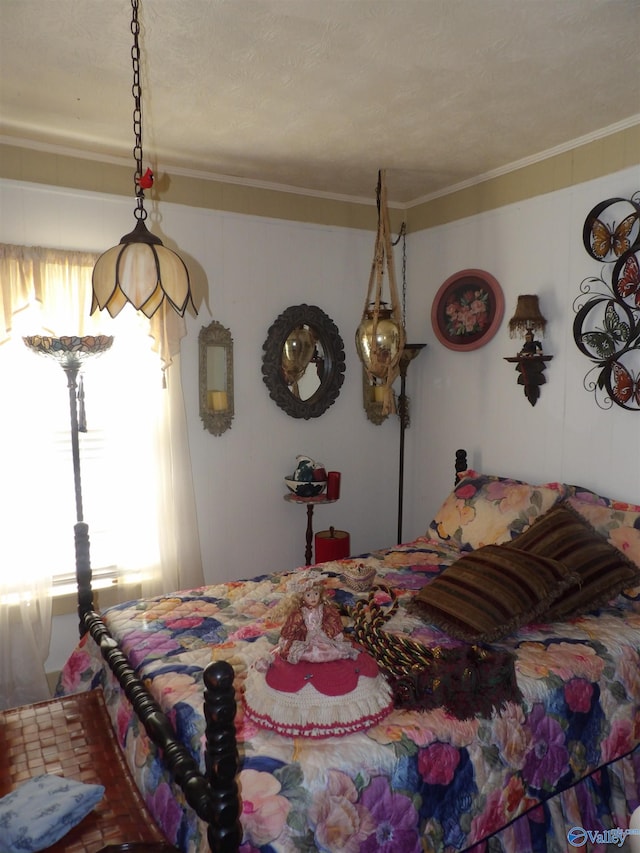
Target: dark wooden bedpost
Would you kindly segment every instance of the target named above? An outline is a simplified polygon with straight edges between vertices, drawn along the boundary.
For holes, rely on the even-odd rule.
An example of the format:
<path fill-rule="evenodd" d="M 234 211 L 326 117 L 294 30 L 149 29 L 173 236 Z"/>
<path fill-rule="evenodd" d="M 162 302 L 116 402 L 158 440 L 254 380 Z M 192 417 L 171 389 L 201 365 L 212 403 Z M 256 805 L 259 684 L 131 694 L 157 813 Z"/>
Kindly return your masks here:
<path fill-rule="evenodd" d="M 94 612 L 85 614 L 84 625 L 99 648 L 110 669 L 115 676 L 152 742 L 161 750 L 165 764 L 184 793 L 188 803 L 208 825 L 215 821 L 220 810 L 217 804 L 219 797 L 214 795 L 208 779 L 201 773 L 198 765 L 188 749 L 176 736 L 172 724 L 136 673 L 99 615 Z M 236 853 L 238 846 L 212 846 L 213 853 Z M 235 713 L 235 701 L 232 709 Z"/>
<path fill-rule="evenodd" d="M 468 467 L 466 450 L 462 449 L 458 449 L 456 452 L 455 465 L 455 484 L 457 485 L 460 479 L 460 474 L 464 472 Z"/>
<path fill-rule="evenodd" d="M 92 583 L 92 573 L 90 559 L 89 528 L 87 524 L 81 521 L 75 524 L 74 533 L 76 564 L 77 594 L 80 637 L 84 636 L 87 630 L 84 621 L 86 615 L 95 609 L 93 598 Z"/>
<path fill-rule="evenodd" d="M 236 712 L 233 668 L 226 661 L 217 661 L 209 664 L 204 671 L 204 711 L 206 723 L 206 769 L 213 799 L 212 808 L 213 818 L 208 829 L 208 840 L 211 851 L 215 853 L 237 853 L 242 840 L 242 831 L 239 819 L 240 811 L 240 797 L 236 779 L 239 763 L 234 721 Z"/>

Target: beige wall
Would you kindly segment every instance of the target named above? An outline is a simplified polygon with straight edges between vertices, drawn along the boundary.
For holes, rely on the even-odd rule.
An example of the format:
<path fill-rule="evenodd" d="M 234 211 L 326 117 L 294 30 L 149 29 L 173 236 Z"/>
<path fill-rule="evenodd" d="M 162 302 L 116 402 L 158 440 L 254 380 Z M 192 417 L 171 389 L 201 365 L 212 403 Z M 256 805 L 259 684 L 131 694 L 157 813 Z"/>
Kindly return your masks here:
<path fill-rule="evenodd" d="M 502 207 L 509 204 L 586 182 L 640 163 L 640 128 L 639 124 L 461 189 L 412 205 L 406 209 L 394 206 L 391 210 L 392 228 L 396 232 L 404 218 L 409 231 L 414 232 Z M 157 194 L 162 201 L 207 209 L 302 222 L 369 230 L 376 228 L 376 219 L 367 203 L 339 200 L 182 175 L 163 174 L 148 197 L 153 200 Z M 0 177 L 61 187 L 127 196 L 132 195 L 132 167 L 127 165 L 111 163 L 40 149 L 23 148 L 8 144 L 0 144 Z"/>

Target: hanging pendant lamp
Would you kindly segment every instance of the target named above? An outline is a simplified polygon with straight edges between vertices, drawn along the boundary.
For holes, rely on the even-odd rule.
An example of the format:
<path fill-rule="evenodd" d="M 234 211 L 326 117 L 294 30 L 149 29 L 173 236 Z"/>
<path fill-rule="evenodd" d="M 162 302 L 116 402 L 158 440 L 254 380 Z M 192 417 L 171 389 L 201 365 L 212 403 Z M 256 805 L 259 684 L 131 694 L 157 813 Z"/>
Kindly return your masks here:
<path fill-rule="evenodd" d="M 383 414 L 396 411 L 392 385 L 400 371 L 400 361 L 405 345 L 405 331 L 401 316 L 401 309 L 396 282 L 384 170 L 378 173 L 377 195 L 378 215 L 378 227 L 374 250 L 374 255 L 362 320 L 356 332 L 355 339 L 357 352 L 371 383 L 383 386 Z M 388 275 L 390 303 L 383 301 L 383 288 L 385 267 Z"/>
<path fill-rule="evenodd" d="M 140 58 L 138 9 L 140 0 L 131 0 L 132 10 L 131 31 L 133 35 L 133 44 L 131 52 L 133 71 L 133 84 L 132 91 L 134 99 L 133 122 L 135 141 L 133 152 L 136 165 L 134 181 L 137 204 L 134 213 L 137 223 L 133 230 L 121 238 L 119 245 L 108 250 L 98 258 L 92 274 L 93 297 L 91 311 L 106 309 L 112 317 L 116 316 L 128 301 L 150 318 L 165 300 L 182 317 L 189 303 L 193 306 L 188 269 L 180 256 L 163 245 L 162 241 L 148 230 L 145 223 L 147 213 L 144 207 L 144 191 L 153 185 L 153 175 L 150 168 L 143 175 L 142 128 L 142 95 L 140 79 Z"/>

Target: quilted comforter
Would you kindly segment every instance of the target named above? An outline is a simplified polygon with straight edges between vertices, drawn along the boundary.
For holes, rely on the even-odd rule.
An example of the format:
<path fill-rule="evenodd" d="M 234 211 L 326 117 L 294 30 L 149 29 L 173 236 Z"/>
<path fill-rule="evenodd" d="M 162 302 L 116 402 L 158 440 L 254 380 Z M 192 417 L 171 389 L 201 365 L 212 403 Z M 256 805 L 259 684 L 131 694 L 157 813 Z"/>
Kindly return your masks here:
<path fill-rule="evenodd" d="M 259 728 L 244 717 L 240 700 L 236 728 L 241 758 L 242 823 L 244 834 L 242 852 L 418 853 L 422 851 L 562 851 L 587 844 L 587 850 L 605 850 L 628 825 L 630 812 L 640 804 L 640 589 L 628 589 L 598 611 L 567 622 L 530 624 L 493 646 L 513 653 L 521 702 L 508 702 L 489 716 L 474 715 L 461 721 L 440 707 L 429 711 L 393 710 L 381 723 L 364 732 L 319 741 L 286 737 Z M 174 723 L 177 733 L 200 761 L 203 741 L 202 669 L 213 658 L 224 658 L 234 666 L 239 700 L 248 667 L 277 643 L 281 623 L 273 615 L 292 573 L 276 573 L 241 582 L 232 582 L 116 606 L 105 613 L 105 621 L 138 673 Z M 168 838 L 189 853 L 206 849 L 205 832 L 168 777 L 91 639 L 85 636 L 66 664 L 58 692 L 77 692 L 102 684 L 116 732 L 146 801 Z M 459 556 L 458 547 L 427 537 L 365 557 L 377 570 L 377 578 L 397 591 L 401 605 L 386 627 L 428 645 L 452 647 L 458 643 L 401 606 Z M 321 564 L 330 593 L 338 604 L 350 606 L 366 593 L 350 592 L 341 578 L 343 563 Z"/>

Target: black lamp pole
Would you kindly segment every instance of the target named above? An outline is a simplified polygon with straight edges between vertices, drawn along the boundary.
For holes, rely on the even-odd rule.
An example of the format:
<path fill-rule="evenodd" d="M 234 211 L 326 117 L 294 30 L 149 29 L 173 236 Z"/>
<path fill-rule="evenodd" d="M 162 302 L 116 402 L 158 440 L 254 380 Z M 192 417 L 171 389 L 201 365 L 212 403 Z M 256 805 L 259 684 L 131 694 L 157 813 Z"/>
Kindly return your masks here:
<path fill-rule="evenodd" d="M 88 630 L 84 625 L 84 618 L 85 614 L 94 610 L 94 606 L 91 583 L 92 577 L 90 554 L 89 529 L 83 518 L 83 509 L 79 444 L 79 427 L 77 404 L 79 366 L 68 366 L 63 364 L 63 369 L 67 376 L 67 386 L 69 391 L 72 455 L 74 478 L 76 513 L 76 522 L 74 526 L 76 573 L 78 592 L 78 605 L 79 627 L 80 637 Z M 84 426 L 82 431 L 87 431 Z"/>
<path fill-rule="evenodd" d="M 401 380 L 400 393 L 398 400 L 398 413 L 400 420 L 400 444 L 399 467 L 398 500 L 398 516 L 397 539 L 399 545 L 402 541 L 404 474 L 404 456 L 405 432 L 410 423 L 409 410 L 409 402 L 405 392 L 407 370 L 410 363 L 427 344 L 405 344 L 400 360 L 400 376 Z"/>

